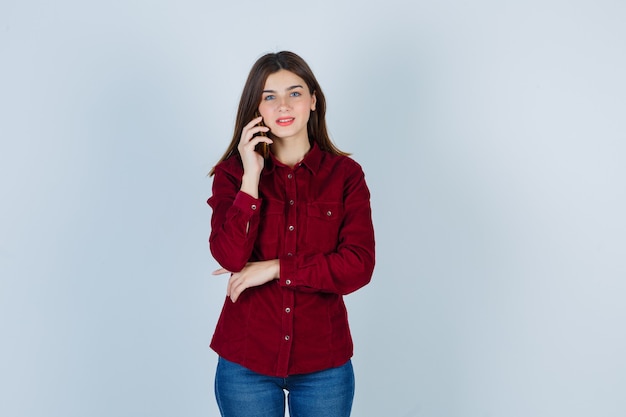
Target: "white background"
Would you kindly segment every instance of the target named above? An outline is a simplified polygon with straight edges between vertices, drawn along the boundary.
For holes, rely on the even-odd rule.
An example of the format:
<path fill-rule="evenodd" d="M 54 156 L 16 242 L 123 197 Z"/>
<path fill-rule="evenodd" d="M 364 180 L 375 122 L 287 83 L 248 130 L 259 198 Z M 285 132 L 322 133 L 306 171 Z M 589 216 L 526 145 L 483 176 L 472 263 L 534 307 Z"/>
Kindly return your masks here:
<path fill-rule="evenodd" d="M 8 417 L 114 417 L 218 416 L 211 389 L 216 355 L 207 347 L 224 297 L 226 279 L 209 275 L 217 266 L 208 252 L 210 178 L 205 176 L 230 141 L 238 99 L 251 64 L 266 51 L 293 50 L 309 62 L 327 95 L 329 128 L 334 141 L 363 165 L 371 191 L 377 240 L 377 265 L 372 284 L 347 298 L 356 347 L 357 390 L 354 417 L 621 416 L 626 415 L 626 237 L 626 3 L 615 0 L 439 1 L 317 2 L 235 1 L 0 1 L 0 415 Z"/>

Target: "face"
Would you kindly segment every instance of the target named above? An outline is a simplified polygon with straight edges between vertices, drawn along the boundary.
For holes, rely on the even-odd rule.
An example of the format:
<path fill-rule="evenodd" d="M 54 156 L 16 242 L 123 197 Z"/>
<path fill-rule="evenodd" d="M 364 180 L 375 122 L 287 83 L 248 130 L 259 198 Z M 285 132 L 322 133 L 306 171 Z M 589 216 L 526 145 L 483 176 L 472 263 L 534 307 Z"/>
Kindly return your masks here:
<path fill-rule="evenodd" d="M 261 101 L 259 105 L 259 111 L 266 126 L 270 128 L 273 137 L 283 140 L 293 139 L 298 140 L 308 140 L 307 128 L 310 112 L 315 110 L 316 99 L 315 95 L 310 93 L 306 84 L 302 78 L 287 70 L 281 70 L 268 76 L 263 91 Z"/>

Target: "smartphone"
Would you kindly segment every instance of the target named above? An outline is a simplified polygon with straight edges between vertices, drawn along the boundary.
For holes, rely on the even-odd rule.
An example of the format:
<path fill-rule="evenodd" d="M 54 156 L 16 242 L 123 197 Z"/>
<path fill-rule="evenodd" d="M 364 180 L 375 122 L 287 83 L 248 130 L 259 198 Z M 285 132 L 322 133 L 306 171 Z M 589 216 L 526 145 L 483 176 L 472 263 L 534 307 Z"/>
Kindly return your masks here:
<path fill-rule="evenodd" d="M 262 155 L 264 159 L 265 158 L 268 158 L 269 154 L 269 146 L 266 142 L 261 142 L 255 147 L 255 151 Z M 265 137 L 267 136 L 265 132 L 261 131 L 256 135 L 254 136 L 261 136 Z M 259 126 L 265 126 L 262 120 L 256 125 Z M 260 113 L 256 112 L 255 117 L 261 117 Z"/>

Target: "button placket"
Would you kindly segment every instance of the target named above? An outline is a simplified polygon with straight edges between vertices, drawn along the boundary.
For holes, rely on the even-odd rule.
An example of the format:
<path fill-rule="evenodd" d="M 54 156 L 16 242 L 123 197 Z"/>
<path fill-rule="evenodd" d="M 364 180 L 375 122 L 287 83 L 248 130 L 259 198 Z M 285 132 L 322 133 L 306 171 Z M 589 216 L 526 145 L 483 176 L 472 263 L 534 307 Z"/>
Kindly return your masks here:
<path fill-rule="evenodd" d="M 296 252 L 297 237 L 299 232 L 297 220 L 297 188 L 296 171 L 287 172 L 285 184 L 285 192 L 284 196 L 286 205 L 286 215 L 285 222 L 286 226 L 283 253 L 291 258 Z M 293 333 L 295 292 L 288 290 L 283 292 L 283 296 L 282 313 L 283 317 L 282 322 L 282 335 L 287 356 L 289 347 L 293 342 Z M 289 276 L 286 277 L 282 276 L 283 282 L 286 287 L 294 285 L 293 277 Z"/>
<path fill-rule="evenodd" d="M 285 201 L 289 204 L 285 205 L 287 209 L 286 214 L 286 231 L 284 248 L 284 252 L 287 256 L 291 256 L 296 253 L 296 248 L 298 232 L 297 213 L 297 186 L 296 171 L 290 171 L 287 175 L 288 180 L 285 183 Z"/>

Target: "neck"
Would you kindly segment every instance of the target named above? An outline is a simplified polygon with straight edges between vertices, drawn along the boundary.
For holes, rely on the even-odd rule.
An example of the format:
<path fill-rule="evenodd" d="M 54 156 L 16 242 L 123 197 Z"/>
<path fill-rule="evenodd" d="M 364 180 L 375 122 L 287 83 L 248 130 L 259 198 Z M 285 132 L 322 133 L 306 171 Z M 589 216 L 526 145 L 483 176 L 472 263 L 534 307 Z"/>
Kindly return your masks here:
<path fill-rule="evenodd" d="M 310 149 L 311 147 L 307 136 L 298 140 L 283 140 L 280 138 L 273 138 L 272 152 L 278 161 L 292 168 L 303 159 Z"/>

